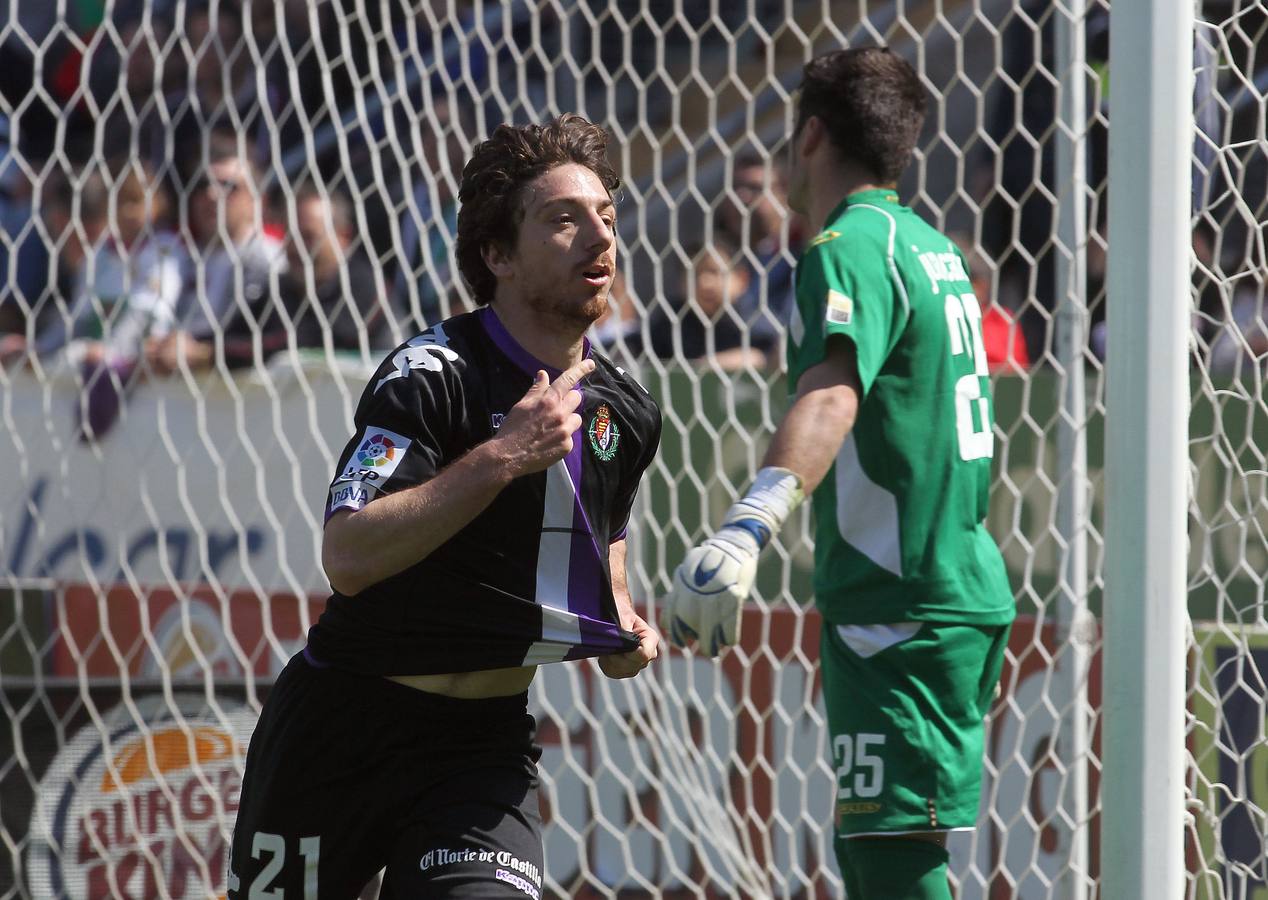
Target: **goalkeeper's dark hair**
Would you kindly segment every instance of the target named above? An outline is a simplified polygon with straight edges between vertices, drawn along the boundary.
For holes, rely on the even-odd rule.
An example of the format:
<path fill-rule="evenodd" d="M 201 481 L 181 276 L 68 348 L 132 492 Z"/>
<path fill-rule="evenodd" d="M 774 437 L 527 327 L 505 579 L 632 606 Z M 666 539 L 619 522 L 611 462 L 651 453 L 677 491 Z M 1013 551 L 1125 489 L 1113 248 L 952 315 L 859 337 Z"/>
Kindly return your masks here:
<path fill-rule="evenodd" d="M 884 46 L 835 51 L 818 57 L 806 64 L 800 91 L 796 132 L 800 131 L 809 117 L 815 116 L 823 122 L 830 140 L 843 157 L 860 165 L 872 173 L 880 185 L 896 182 L 909 163 L 926 114 L 927 96 L 917 74 L 905 60 Z"/>
<path fill-rule="evenodd" d="M 543 125 L 500 125 L 488 139 L 476 145 L 462 173 L 455 256 L 462 276 L 477 303 L 490 303 L 494 298 L 497 280 L 484 261 L 483 250 L 491 245 L 508 254 L 513 251 L 525 208 L 524 188 L 536 178 L 558 166 L 575 162 L 595 172 L 610 196 L 614 196 L 620 184 L 620 178 L 607 160 L 607 131 L 576 114 L 566 114 Z"/>

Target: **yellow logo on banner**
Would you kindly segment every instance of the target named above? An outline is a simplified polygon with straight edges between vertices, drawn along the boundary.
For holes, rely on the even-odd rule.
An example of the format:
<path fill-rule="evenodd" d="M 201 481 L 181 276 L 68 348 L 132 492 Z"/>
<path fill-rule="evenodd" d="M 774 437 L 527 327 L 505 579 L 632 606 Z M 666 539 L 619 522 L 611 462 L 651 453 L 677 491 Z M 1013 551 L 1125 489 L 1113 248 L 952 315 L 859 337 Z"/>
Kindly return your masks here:
<path fill-rule="evenodd" d="M 235 743 L 233 736 L 220 728 L 212 726 L 193 726 L 188 733 L 179 728 L 167 728 L 131 739 L 113 756 L 113 766 L 107 768 L 102 777 L 99 791 L 109 793 L 148 778 L 152 778 L 206 763 L 232 759 Z M 115 776 L 115 771 L 122 780 L 121 785 Z"/>

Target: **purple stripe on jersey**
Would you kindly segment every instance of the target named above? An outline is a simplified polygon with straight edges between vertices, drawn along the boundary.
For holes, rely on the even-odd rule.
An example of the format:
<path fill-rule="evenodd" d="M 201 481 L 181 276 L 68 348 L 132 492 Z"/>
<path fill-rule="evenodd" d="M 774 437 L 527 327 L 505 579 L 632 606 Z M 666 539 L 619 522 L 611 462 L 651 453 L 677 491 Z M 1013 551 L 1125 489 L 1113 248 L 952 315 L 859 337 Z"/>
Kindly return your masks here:
<path fill-rule="evenodd" d="M 583 622 L 588 618 L 601 624 L 602 608 L 601 586 L 603 577 L 598 545 L 581 501 L 582 453 L 585 434 L 583 427 L 573 434 L 573 446 L 564 461 L 573 488 L 574 504 L 569 560 L 567 603 L 569 611 L 579 616 Z M 479 310 L 479 320 L 490 340 L 522 371 L 531 376 L 544 369 L 552 380 L 561 375 L 561 370 L 544 363 L 527 350 L 510 334 L 492 307 L 486 306 Z M 583 357 L 590 357 L 591 347 L 589 338 L 583 338 Z M 604 643 L 618 638 L 616 625 L 611 625 L 612 635 Z M 582 646 L 588 644 L 583 628 Z"/>
<path fill-rule="evenodd" d="M 304 659 L 313 667 L 320 669 L 330 668 L 330 664 L 320 661 L 312 652 L 309 646 L 306 645 L 302 652 Z"/>
<path fill-rule="evenodd" d="M 508 331 L 498 317 L 492 307 L 486 305 L 479 310 L 479 320 L 486 333 L 496 346 L 515 363 L 517 367 L 530 376 L 535 375 L 538 370 L 545 370 L 552 380 L 558 377 L 562 370 L 551 366 L 538 359 L 521 345 Z M 591 345 L 588 338 L 583 338 L 583 358 L 588 358 L 591 353 Z"/>
<path fill-rule="evenodd" d="M 581 639 L 580 644 L 571 648 L 565 656 L 565 661 L 595 656 L 597 649 L 603 652 L 625 652 L 626 648 L 617 625 L 582 617 L 578 620 L 580 628 Z"/>
<path fill-rule="evenodd" d="M 584 431 L 584 420 L 582 428 L 572 434 L 572 447 L 564 460 L 574 491 L 573 533 L 571 541 L 568 604 L 570 611 L 582 616 L 597 618 L 602 615 L 600 591 L 602 573 L 596 542 L 582 503 L 582 454 Z M 584 410 L 584 392 L 578 388 L 583 397 L 583 402 L 580 408 Z"/>

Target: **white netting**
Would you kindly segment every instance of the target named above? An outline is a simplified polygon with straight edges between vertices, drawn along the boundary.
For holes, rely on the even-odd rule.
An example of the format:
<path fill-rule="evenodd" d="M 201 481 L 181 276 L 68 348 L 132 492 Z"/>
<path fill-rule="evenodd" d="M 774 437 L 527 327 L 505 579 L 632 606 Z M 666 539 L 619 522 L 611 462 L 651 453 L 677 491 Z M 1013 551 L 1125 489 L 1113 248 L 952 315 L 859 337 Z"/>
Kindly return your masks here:
<path fill-rule="evenodd" d="M 934 104 L 902 197 L 973 252 L 995 378 L 998 476 L 989 524 L 1004 552 L 1020 610 L 990 731 L 980 829 L 953 840 L 952 872 L 961 897 L 1090 897 L 1096 884 L 1099 678 L 1095 618 L 1101 606 L 1107 4 L 998 0 L 706 3 L 675 0 L 479 3 L 367 0 L 69 0 L 58 3 L 0 2 L 0 583 L 0 897 L 196 897 L 222 893 L 243 750 L 262 696 L 321 608 L 327 588 L 316 558 L 324 490 L 365 380 L 382 349 L 469 302 L 451 266 L 457 177 L 472 143 L 497 124 L 576 110 L 608 126 L 625 190 L 619 213 L 625 292 L 595 336 L 636 369 L 665 411 L 665 437 L 631 531 L 631 583 L 639 599 L 662 591 L 677 560 L 748 482 L 785 401 L 779 346 L 797 252 L 814 229 L 786 213 L 779 169 L 801 63 L 828 47 L 884 40 L 918 66 Z M 740 648 L 719 663 L 672 653 L 632 683 L 610 683 L 588 664 L 544 668 L 532 693 L 545 751 L 546 893 L 556 896 L 840 896 L 829 827 L 836 781 L 816 675 L 818 620 L 810 605 L 808 509 L 767 552 Z M 1195 268 L 1191 646 L 1189 855 L 1192 896 L 1242 898 L 1267 891 L 1264 572 L 1268 573 L 1263 222 L 1268 170 L 1261 120 L 1268 73 L 1257 50 L 1268 21 L 1263 0 L 1210 0 L 1196 35 Z M 1077 81 L 1087 102 L 1072 113 L 1061 102 Z"/>
<path fill-rule="evenodd" d="M 1268 718 L 1268 620 L 1265 615 L 1265 575 L 1268 571 L 1268 405 L 1264 404 L 1268 339 L 1264 302 L 1268 265 L 1262 231 L 1268 208 L 1268 164 L 1261 122 L 1268 77 L 1258 53 L 1268 21 L 1268 5 L 1237 0 L 1210 6 L 1195 41 L 1197 139 L 1194 166 L 1194 405 L 1190 422 L 1191 476 L 1189 587 L 1194 629 L 1191 645 L 1189 741 L 1190 753 L 1191 866 L 1196 872 L 1196 897 L 1257 897 L 1268 893 L 1268 759 L 1265 755 L 1265 722 Z"/>

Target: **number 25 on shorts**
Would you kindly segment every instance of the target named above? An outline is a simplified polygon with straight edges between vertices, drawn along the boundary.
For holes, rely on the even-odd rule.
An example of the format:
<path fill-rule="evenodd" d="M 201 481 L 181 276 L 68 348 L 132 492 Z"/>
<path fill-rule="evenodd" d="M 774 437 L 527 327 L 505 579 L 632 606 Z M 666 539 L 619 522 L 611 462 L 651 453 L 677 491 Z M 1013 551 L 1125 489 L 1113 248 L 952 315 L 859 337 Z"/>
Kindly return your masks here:
<path fill-rule="evenodd" d="M 855 735 L 841 734 L 833 736 L 832 749 L 836 767 L 837 799 L 842 800 L 875 798 L 881 794 L 884 782 L 884 761 L 875 751 L 880 750 L 885 742 L 885 735 L 872 733 L 860 733 Z"/>

